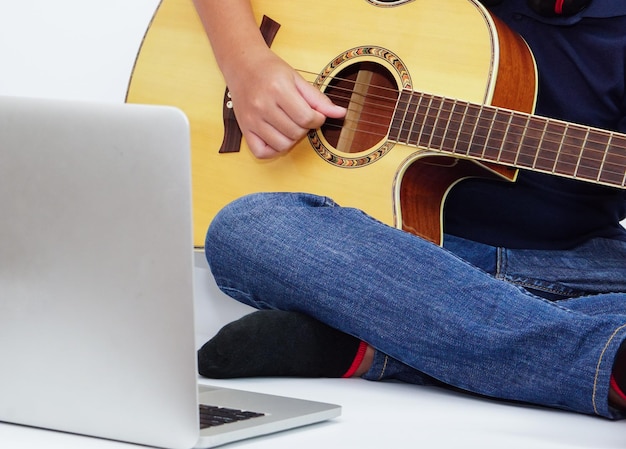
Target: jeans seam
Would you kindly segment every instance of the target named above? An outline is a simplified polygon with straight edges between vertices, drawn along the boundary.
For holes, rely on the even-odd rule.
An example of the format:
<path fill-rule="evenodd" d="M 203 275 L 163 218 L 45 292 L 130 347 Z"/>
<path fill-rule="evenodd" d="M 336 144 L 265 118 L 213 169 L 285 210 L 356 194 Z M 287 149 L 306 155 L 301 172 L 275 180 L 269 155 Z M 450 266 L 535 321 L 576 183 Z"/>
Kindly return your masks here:
<path fill-rule="evenodd" d="M 521 279 L 517 280 L 507 274 L 507 252 L 506 248 L 498 247 L 496 251 L 497 258 L 496 263 L 496 268 L 494 277 L 498 279 L 503 280 L 511 284 L 519 286 L 527 290 L 533 290 L 540 291 L 557 295 L 570 296 L 582 296 L 585 292 L 580 292 L 577 294 L 571 290 L 567 292 L 544 285 L 537 285 L 527 280 Z"/>
<path fill-rule="evenodd" d="M 387 355 L 384 356 L 384 361 L 383 366 L 377 379 L 377 381 L 381 381 L 383 378 L 388 364 L 389 356 Z"/>
<path fill-rule="evenodd" d="M 617 335 L 620 331 L 626 328 L 626 324 L 625 324 L 617 328 L 616 328 L 607 341 L 600 354 L 597 364 L 594 378 L 593 387 L 592 401 L 594 412 L 598 415 L 600 415 L 597 404 L 597 391 L 598 383 L 600 372 L 600 368 L 602 364 L 604 356 L 608 348 Z"/>
<path fill-rule="evenodd" d="M 505 272 L 506 257 L 503 248 L 499 247 L 496 250 L 496 264 L 495 277 L 498 279 L 504 279 L 504 277 L 501 273 Z"/>
<path fill-rule="evenodd" d="M 521 281 L 512 279 L 513 278 L 503 277 L 506 281 L 511 283 L 522 287 L 528 290 L 535 290 L 558 295 L 571 296 L 583 296 L 585 295 L 584 291 L 577 294 L 571 293 L 567 293 L 561 290 L 556 289 L 545 286 L 540 285 L 536 285 L 530 282 Z"/>

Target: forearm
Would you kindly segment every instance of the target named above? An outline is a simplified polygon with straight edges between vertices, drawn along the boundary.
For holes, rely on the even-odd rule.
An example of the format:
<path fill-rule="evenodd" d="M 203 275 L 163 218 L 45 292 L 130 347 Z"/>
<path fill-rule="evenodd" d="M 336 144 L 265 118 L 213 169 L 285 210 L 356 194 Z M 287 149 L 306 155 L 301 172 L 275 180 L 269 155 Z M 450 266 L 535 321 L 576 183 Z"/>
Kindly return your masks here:
<path fill-rule="evenodd" d="M 252 8 L 249 0 L 229 0 L 225 1 L 215 0 L 193 0 L 213 49 L 214 55 L 219 66 L 227 80 L 234 71 L 239 69 L 244 62 L 251 59 L 250 56 L 263 52 L 267 48 L 253 14 Z"/>
<path fill-rule="evenodd" d="M 263 39 L 249 0 L 193 0 L 212 46 L 215 58 L 229 88 L 238 123 L 252 153 L 259 158 L 273 157 L 292 148 L 296 142 L 304 137 L 309 129 L 319 127 L 327 117 L 342 117 L 345 113 L 344 109 L 334 105 L 325 95 L 305 81 L 297 72 L 270 49 Z"/>

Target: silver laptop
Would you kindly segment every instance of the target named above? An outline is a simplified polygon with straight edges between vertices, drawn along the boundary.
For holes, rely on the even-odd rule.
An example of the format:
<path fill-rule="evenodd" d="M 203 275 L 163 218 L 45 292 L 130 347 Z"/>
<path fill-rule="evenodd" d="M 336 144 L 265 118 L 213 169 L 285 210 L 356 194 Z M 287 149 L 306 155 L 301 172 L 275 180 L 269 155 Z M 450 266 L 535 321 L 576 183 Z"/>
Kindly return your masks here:
<path fill-rule="evenodd" d="M 340 406 L 227 389 L 198 386 L 193 315 L 193 258 L 191 224 L 189 133 L 187 119 L 181 111 L 168 107 L 0 97 L 0 421 L 167 448 L 207 447 L 333 418 L 340 414 Z M 228 423 L 199 430 L 199 404 L 249 411 L 225 419 Z"/>

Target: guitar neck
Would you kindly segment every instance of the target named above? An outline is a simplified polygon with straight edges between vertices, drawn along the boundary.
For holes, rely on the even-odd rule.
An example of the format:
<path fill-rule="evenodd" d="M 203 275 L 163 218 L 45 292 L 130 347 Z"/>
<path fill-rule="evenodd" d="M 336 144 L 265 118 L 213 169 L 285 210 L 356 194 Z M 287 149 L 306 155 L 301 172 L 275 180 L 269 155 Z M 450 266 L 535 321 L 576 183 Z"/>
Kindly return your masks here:
<path fill-rule="evenodd" d="M 626 135 L 594 128 L 494 107 L 475 104 L 408 90 L 404 90 L 399 97 L 391 124 L 389 139 L 397 143 L 434 150 L 444 154 L 488 162 L 576 179 L 624 189 L 626 182 Z"/>

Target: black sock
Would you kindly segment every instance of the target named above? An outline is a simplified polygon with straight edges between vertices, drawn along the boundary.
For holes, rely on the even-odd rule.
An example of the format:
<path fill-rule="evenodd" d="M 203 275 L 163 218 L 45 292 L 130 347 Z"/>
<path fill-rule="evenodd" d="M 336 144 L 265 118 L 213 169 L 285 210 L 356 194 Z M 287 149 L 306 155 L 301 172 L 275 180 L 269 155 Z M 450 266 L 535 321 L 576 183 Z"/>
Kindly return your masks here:
<path fill-rule="evenodd" d="M 353 363 L 364 347 L 359 339 L 336 330 L 314 319 L 300 313 L 271 310 L 264 310 L 255 312 L 225 326 L 198 351 L 198 368 L 201 375 L 212 378 L 256 377 L 267 376 L 304 377 L 342 377 L 353 368 Z"/>

